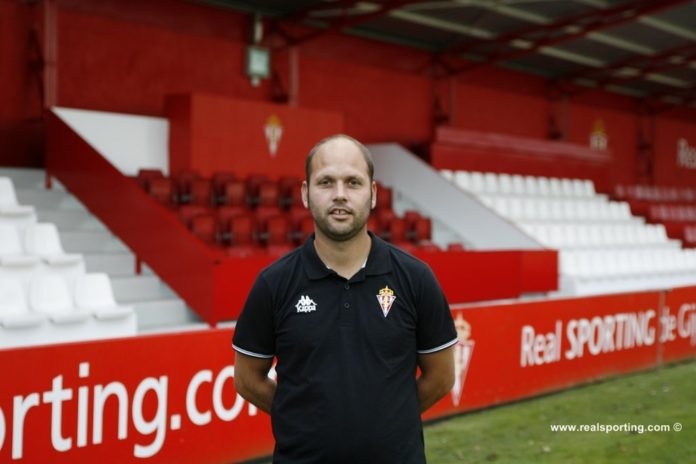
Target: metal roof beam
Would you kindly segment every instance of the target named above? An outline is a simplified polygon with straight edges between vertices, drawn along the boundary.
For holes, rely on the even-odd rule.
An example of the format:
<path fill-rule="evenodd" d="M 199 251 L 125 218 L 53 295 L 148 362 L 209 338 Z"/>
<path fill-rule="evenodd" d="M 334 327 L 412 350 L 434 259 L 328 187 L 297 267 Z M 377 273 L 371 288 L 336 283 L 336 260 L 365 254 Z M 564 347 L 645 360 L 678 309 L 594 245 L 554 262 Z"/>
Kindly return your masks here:
<path fill-rule="evenodd" d="M 602 18 L 612 14 L 622 14 L 635 8 L 641 3 L 645 3 L 645 0 L 631 2 L 603 10 L 590 12 L 565 18 L 555 22 L 549 23 L 543 23 L 510 32 L 496 37 L 495 40 L 481 40 L 473 43 L 456 46 L 446 50 L 449 53 L 463 53 L 471 51 L 483 45 L 506 45 L 514 39 L 523 38 L 528 35 L 540 33 L 549 34 L 558 31 L 563 31 L 566 27 L 576 25 L 586 20 Z"/>
<path fill-rule="evenodd" d="M 372 3 L 355 0 L 348 1 L 342 0 L 339 5 L 332 3 L 318 8 L 310 7 L 277 20 L 281 23 L 300 23 L 307 20 L 313 20 L 320 19 L 311 14 L 316 11 L 323 21 L 338 12 L 338 20 L 329 21 L 329 27 L 322 29 L 316 29 L 299 37 L 291 39 L 289 43 L 281 48 L 298 45 L 325 35 L 341 32 L 343 30 L 354 27 L 409 4 L 421 2 L 425 0 L 393 0 L 380 3 Z M 349 12 L 355 7 L 362 8 L 365 13 Z M 320 14 L 328 10 L 332 11 L 330 15 Z"/>
<path fill-rule="evenodd" d="M 579 27 L 577 31 L 558 37 L 552 37 L 537 41 L 531 48 L 497 55 L 482 63 L 477 63 L 463 66 L 456 72 L 464 72 L 481 66 L 494 64 L 502 61 L 518 59 L 535 52 L 541 48 L 551 46 L 584 36 L 590 32 L 616 26 L 635 19 L 643 15 L 650 14 L 672 7 L 688 0 L 666 0 L 657 2 L 653 0 L 623 4 L 619 7 L 602 10 L 598 16 L 596 11 L 593 15 L 582 15 L 567 19 L 554 24 L 549 29 L 557 30 L 562 26 L 566 26 L 577 21 L 581 17 L 596 19 L 595 23 L 585 27 Z M 507 34 L 489 43 L 500 43 L 507 42 L 513 38 L 520 38 L 517 34 Z M 527 33 L 518 31 L 519 35 Z M 531 28 L 537 30 L 540 28 Z"/>
<path fill-rule="evenodd" d="M 609 64 L 601 69 L 595 69 L 578 72 L 564 76 L 561 79 L 568 80 L 585 77 L 590 77 L 600 72 L 610 72 L 639 63 L 646 61 L 661 61 L 667 59 L 672 56 L 696 51 L 696 43 L 691 43 L 684 45 L 659 52 L 650 56 L 635 56 Z"/>

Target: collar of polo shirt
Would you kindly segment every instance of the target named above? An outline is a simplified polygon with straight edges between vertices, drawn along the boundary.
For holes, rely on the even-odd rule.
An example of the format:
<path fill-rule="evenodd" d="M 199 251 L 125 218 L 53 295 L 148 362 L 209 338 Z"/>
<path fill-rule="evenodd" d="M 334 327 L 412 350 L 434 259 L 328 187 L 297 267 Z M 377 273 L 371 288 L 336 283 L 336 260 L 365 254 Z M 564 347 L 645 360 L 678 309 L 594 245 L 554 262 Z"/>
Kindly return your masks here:
<path fill-rule="evenodd" d="M 389 255 L 388 244 L 368 230 L 371 240 L 371 244 L 370 251 L 366 260 L 362 267 L 365 271 L 365 275 L 377 275 L 389 273 L 392 269 Z M 304 243 L 302 249 L 302 258 L 305 271 L 310 280 L 319 280 L 335 273 L 334 271 L 324 264 L 316 252 L 314 245 L 314 233 Z"/>

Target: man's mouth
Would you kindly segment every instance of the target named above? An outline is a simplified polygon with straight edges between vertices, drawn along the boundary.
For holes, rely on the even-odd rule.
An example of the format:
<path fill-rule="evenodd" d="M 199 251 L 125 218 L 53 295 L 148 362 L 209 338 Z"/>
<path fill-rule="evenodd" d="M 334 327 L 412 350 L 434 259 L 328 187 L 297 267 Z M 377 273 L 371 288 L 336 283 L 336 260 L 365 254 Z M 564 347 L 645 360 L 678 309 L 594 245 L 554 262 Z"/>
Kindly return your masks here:
<path fill-rule="evenodd" d="M 337 218 L 343 218 L 347 217 L 353 213 L 348 209 L 344 208 L 331 208 L 329 212 L 330 215 Z"/>

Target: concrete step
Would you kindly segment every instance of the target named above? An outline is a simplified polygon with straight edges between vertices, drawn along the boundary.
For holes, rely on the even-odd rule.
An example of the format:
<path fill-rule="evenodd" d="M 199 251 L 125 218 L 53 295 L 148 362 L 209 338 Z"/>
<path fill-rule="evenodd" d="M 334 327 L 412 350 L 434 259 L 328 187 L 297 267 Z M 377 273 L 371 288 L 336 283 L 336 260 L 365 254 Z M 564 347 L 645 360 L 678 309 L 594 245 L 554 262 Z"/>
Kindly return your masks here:
<path fill-rule="evenodd" d="M 110 233 L 102 230 L 91 231 L 75 230 L 65 230 L 60 232 L 60 236 L 63 247 L 67 252 L 76 253 L 103 253 L 126 252 L 130 251 L 122 242 Z"/>
<path fill-rule="evenodd" d="M 4 167 L 0 169 L 0 177 L 11 177 L 15 189 L 45 189 L 45 172 L 43 169 L 21 168 L 10 168 Z M 53 184 L 55 190 L 65 190 L 63 186 L 55 178 Z"/>
<path fill-rule="evenodd" d="M 41 209 L 50 210 L 74 210 L 85 211 L 86 209 L 75 197 L 64 191 L 33 189 L 20 189 L 16 188 L 16 194 L 19 203 L 23 205 L 33 205 L 37 210 Z"/>
<path fill-rule="evenodd" d="M 130 304 L 136 312 L 138 320 L 138 331 L 160 328 L 187 325 L 193 323 L 198 323 L 202 322 L 196 313 L 189 309 L 181 299 L 176 298 L 151 301 L 141 301 Z"/>
<path fill-rule="evenodd" d="M 131 276 L 135 275 L 135 256 L 131 253 L 85 253 L 84 255 L 87 272 L 103 272 L 109 274 L 112 278 L 116 276 Z"/>
<path fill-rule="evenodd" d="M 139 301 L 148 301 L 162 299 L 175 298 L 176 294 L 166 285 L 161 282 L 159 278 L 153 275 L 135 275 L 131 276 L 115 276 L 111 278 L 111 284 L 116 299 L 119 303 L 128 304 Z"/>
<path fill-rule="evenodd" d="M 108 231 L 108 228 L 95 217 L 85 210 L 49 210 L 43 209 L 37 211 L 38 221 L 54 223 L 59 228 L 62 237 L 63 231 L 71 230 L 94 231 Z"/>

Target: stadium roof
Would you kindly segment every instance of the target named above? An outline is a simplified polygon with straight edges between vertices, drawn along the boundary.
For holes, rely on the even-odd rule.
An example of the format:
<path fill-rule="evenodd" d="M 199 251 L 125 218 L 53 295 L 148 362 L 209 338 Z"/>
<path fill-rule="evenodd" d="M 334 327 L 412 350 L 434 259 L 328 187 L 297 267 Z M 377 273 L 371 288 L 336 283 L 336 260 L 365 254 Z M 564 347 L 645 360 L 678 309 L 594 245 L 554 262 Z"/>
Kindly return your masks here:
<path fill-rule="evenodd" d="M 378 1 L 318 0 L 285 1 L 281 0 L 197 0 L 201 2 L 246 12 L 254 12 L 268 18 L 277 31 L 292 23 L 311 27 L 310 31 L 297 35 L 284 33 L 288 45 L 299 44 L 335 32 L 413 47 L 430 52 L 433 57 L 433 67 L 439 76 L 455 76 L 486 66 L 500 66 L 538 75 L 572 93 L 598 88 L 660 104 L 696 106 L 696 1 L 690 0 L 453 0 L 431 1 L 386 0 Z"/>

